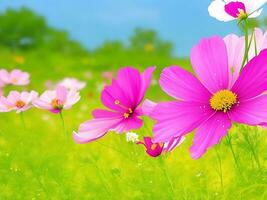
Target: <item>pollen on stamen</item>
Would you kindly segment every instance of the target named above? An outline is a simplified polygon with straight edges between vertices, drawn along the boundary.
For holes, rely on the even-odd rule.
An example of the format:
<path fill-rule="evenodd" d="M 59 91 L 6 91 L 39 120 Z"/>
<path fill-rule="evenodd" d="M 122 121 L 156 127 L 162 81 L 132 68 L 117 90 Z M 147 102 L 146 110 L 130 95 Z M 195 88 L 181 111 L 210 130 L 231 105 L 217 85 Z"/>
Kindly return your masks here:
<path fill-rule="evenodd" d="M 114 104 L 117 105 L 121 104 L 120 103 L 120 101 L 119 100 L 115 100 Z"/>
<path fill-rule="evenodd" d="M 125 119 L 129 118 L 130 114 L 128 113 L 124 113 L 123 115 Z"/>
<path fill-rule="evenodd" d="M 26 105 L 25 102 L 24 102 L 20 100 L 16 102 L 16 107 L 21 108 L 22 108 Z"/>
<path fill-rule="evenodd" d="M 227 90 L 221 90 L 213 95 L 210 100 L 210 104 L 213 109 L 217 111 L 222 111 L 226 113 L 228 111 L 232 108 L 232 106 L 236 104 L 237 102 L 237 95 L 231 91 Z"/>

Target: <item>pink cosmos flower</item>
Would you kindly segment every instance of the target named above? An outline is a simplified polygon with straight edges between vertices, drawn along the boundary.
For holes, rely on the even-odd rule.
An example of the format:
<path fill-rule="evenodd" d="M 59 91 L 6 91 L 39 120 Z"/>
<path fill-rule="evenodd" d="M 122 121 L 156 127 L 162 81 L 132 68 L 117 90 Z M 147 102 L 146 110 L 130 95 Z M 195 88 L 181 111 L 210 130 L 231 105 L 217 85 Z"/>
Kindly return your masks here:
<path fill-rule="evenodd" d="M 183 137 L 174 138 L 169 141 L 170 142 L 162 143 L 155 143 L 153 142 L 151 137 L 144 137 L 144 141 L 138 141 L 137 144 L 139 144 L 144 145 L 146 149 L 146 153 L 150 156 L 152 157 L 156 157 L 160 156 L 163 152 L 170 152 L 172 151 L 184 141 L 185 137 L 181 136 Z"/>
<path fill-rule="evenodd" d="M 154 138 L 154 142 L 166 142 L 175 137 L 180 137 L 196 130 L 193 144 L 190 149 L 191 155 L 194 159 L 201 157 L 207 149 L 218 143 L 227 133 L 231 126 L 232 122 L 236 122 L 253 126 L 264 124 L 267 120 L 267 95 L 262 94 L 267 90 L 267 64 L 266 60 L 267 54 L 267 49 L 262 51 L 259 55 L 251 60 L 244 68 L 232 87 L 230 84 L 228 58 L 226 46 L 223 40 L 219 37 L 213 37 L 209 39 L 204 39 L 192 49 L 191 56 L 191 62 L 197 77 L 193 76 L 192 74 L 181 68 L 176 66 L 165 68 L 162 73 L 159 81 L 162 89 L 168 94 L 176 99 L 175 101 L 159 103 L 150 116 L 157 121 L 153 128 Z"/>
<path fill-rule="evenodd" d="M 117 79 L 114 79 L 111 86 L 106 86 L 101 94 L 101 98 L 102 102 L 107 109 L 97 109 L 92 112 L 94 119 L 81 124 L 78 133 L 74 132 L 74 140 L 79 143 L 83 143 L 90 142 L 102 137 L 109 131 L 114 131 L 118 133 L 128 132 L 134 129 L 139 129 L 142 125 L 142 121 L 139 116 L 142 116 L 142 110 L 140 105 L 149 86 L 151 81 L 152 73 L 156 67 L 151 67 L 145 70 L 146 71 L 142 74 L 137 70 L 131 67 L 126 67 L 119 70 Z"/>
<path fill-rule="evenodd" d="M 230 87 L 234 84 L 238 77 L 243 63 L 243 60 L 245 48 L 245 40 L 244 36 L 240 37 L 234 34 L 229 34 L 231 35 L 227 35 L 224 39 L 226 45 L 228 56 L 228 64 L 230 68 L 229 72 L 230 74 Z M 249 52 L 249 60 L 255 57 L 257 51 L 257 54 L 263 50 L 267 48 L 267 32 L 263 33 L 264 32 L 260 29 L 256 28 L 255 30 L 255 34 L 257 50 L 255 52 L 255 39 L 251 42 L 251 46 Z M 253 37 L 250 34 L 249 38 Z"/>
<path fill-rule="evenodd" d="M 263 9 L 262 8 L 267 1 L 267 0 L 237 0 L 239 1 L 233 0 L 213 0 L 208 9 L 210 16 L 211 16 L 221 21 L 226 21 L 224 22 L 231 21 L 237 19 L 242 20 L 242 19 L 258 17 L 261 13 Z"/>
<path fill-rule="evenodd" d="M 66 78 L 64 79 L 58 83 L 58 85 L 63 86 L 70 90 L 76 90 L 78 91 L 82 89 L 86 86 L 86 83 L 78 80 L 79 79 L 73 78 Z"/>
<path fill-rule="evenodd" d="M 28 85 L 29 83 L 29 74 L 26 72 L 22 72 L 21 70 L 17 69 L 12 70 L 10 73 L 6 70 L 5 69 L 1 69 L 0 72 L 0 78 L 1 82 L 5 84 L 6 85 L 10 84 L 13 85 L 21 86 Z"/>
<path fill-rule="evenodd" d="M 234 84 L 238 77 L 243 63 L 244 54 L 245 50 L 245 39 L 244 37 L 240 37 L 234 34 L 230 34 L 225 37 L 224 40 L 227 50 L 228 58 L 228 66 L 230 67 L 229 74 L 229 85 L 230 87 Z"/>
<path fill-rule="evenodd" d="M 66 88 L 62 86 L 59 86 L 55 89 L 57 90 L 48 90 L 43 93 L 40 97 L 33 100 L 33 105 L 38 108 L 46 110 L 48 110 L 53 113 L 57 114 L 61 112 L 64 109 L 70 109 L 73 105 L 79 101 L 80 97 L 79 92 L 78 92 L 74 90 L 69 90 Z"/>
<path fill-rule="evenodd" d="M 7 97 L 2 96 L 1 98 L 0 96 L 0 112 L 8 112 L 14 110 L 16 110 L 17 113 L 23 112 L 31 108 L 32 106 L 31 104 L 33 99 L 37 97 L 38 95 L 38 93 L 34 91 L 28 92 L 22 92 L 20 93 L 16 91 L 11 91 L 8 95 Z"/>

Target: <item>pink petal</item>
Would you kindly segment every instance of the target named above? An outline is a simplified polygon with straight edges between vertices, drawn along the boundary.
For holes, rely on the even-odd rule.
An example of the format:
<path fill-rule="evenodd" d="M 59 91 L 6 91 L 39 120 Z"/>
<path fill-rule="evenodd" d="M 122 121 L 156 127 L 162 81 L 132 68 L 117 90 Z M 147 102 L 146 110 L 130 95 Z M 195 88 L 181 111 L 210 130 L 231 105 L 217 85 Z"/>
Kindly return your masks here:
<path fill-rule="evenodd" d="M 238 18 L 239 15 L 241 10 L 245 13 L 246 13 L 246 8 L 244 3 L 240 2 L 236 1 L 238 2 L 231 2 L 225 5 L 225 12 L 229 14 L 231 16 L 235 18 Z"/>
<path fill-rule="evenodd" d="M 10 76 L 7 70 L 3 69 L 1 69 L 0 72 L 0 80 L 6 84 L 10 84 Z"/>
<path fill-rule="evenodd" d="M 146 70 L 142 76 L 139 71 L 131 67 L 126 67 L 119 70 L 117 79 L 112 81 L 112 86 L 106 86 L 103 91 L 101 95 L 101 99 L 103 104 L 108 108 L 115 111 L 126 112 L 124 111 L 130 109 L 128 108 L 135 109 L 139 105 L 143 98 L 151 79 L 151 75 L 154 69 L 153 67 Z M 118 102 L 117 104 L 114 102 Z"/>
<path fill-rule="evenodd" d="M 61 101 L 61 102 L 65 102 L 67 99 L 68 92 L 67 88 L 66 88 L 63 86 L 58 86 L 56 89 L 56 91 L 57 99 Z"/>
<path fill-rule="evenodd" d="M 34 99 L 38 97 L 38 93 L 34 91 L 30 91 L 32 92 L 22 92 L 21 95 L 21 100 L 27 104 L 28 104 Z"/>
<path fill-rule="evenodd" d="M 191 62 L 194 70 L 202 83 L 211 93 L 215 93 L 222 89 L 227 89 L 229 84 L 229 74 L 228 63 L 227 50 L 224 41 L 219 37 L 216 36 L 211 38 L 201 40 L 199 44 L 194 47 L 191 52 Z"/>
<path fill-rule="evenodd" d="M 233 121 L 254 126 L 256 125 L 260 125 L 262 123 L 267 123 L 267 95 L 263 95 L 247 101 L 241 102 L 230 110 L 229 112 L 229 116 Z"/>
<path fill-rule="evenodd" d="M 165 68 L 161 74 L 159 83 L 160 83 L 161 88 L 168 94 L 173 97 L 180 100 L 198 102 L 208 102 L 210 97 L 211 97 L 211 93 L 201 84 L 197 78 L 187 71 L 181 68 L 176 66 L 172 66 L 172 67 Z"/>
<path fill-rule="evenodd" d="M 142 108 L 142 112 L 144 115 L 151 116 L 149 115 L 153 112 L 157 105 L 158 104 L 154 102 L 147 99 L 146 99 L 143 104 L 141 110 Z"/>
<path fill-rule="evenodd" d="M 22 72 L 22 71 L 18 69 L 15 69 L 11 71 L 10 74 L 10 83 L 12 83 L 14 85 L 25 85 L 29 84 L 29 74 L 26 72 Z M 17 82 L 13 82 L 14 78 L 16 81 Z"/>
<path fill-rule="evenodd" d="M 56 91 L 52 90 L 49 90 L 45 91 L 42 95 L 41 93 L 40 99 L 50 104 L 53 99 L 57 98 Z"/>
<path fill-rule="evenodd" d="M 160 103 L 156 106 L 155 111 L 151 114 L 151 118 L 157 121 L 153 128 L 153 133 L 155 142 L 167 142 L 175 137 L 179 137 L 191 132 L 212 115 L 214 112 L 208 104 L 203 104 L 191 102 L 178 102 L 174 101 L 172 102 Z"/>
<path fill-rule="evenodd" d="M 131 106 L 135 107 L 140 103 L 139 100 L 140 91 L 142 91 L 143 84 L 143 80 L 142 79 L 141 74 L 138 70 L 131 67 L 124 67 L 119 70 L 117 80 L 120 87 L 124 93 L 131 103 Z"/>
<path fill-rule="evenodd" d="M 139 98 L 137 102 L 137 105 L 139 105 L 143 99 L 147 90 L 150 85 L 152 77 L 152 74 L 156 68 L 157 67 L 151 67 L 147 68 L 141 76 L 142 80 L 142 88 L 140 92 L 139 93 Z"/>
<path fill-rule="evenodd" d="M 17 101 L 20 100 L 20 93 L 16 91 L 12 91 L 8 94 L 7 99 L 8 101 L 14 105 L 14 103 L 15 105 Z"/>
<path fill-rule="evenodd" d="M 169 141 L 164 143 L 164 149 L 162 150 L 169 152 L 173 151 L 175 148 L 184 142 L 185 138 L 186 137 L 183 136 L 179 137 L 173 138 Z"/>
<path fill-rule="evenodd" d="M 92 114 L 94 118 L 109 118 L 118 117 L 122 117 L 122 114 L 117 112 L 114 112 L 102 109 L 96 109 L 94 110 L 93 110 Z"/>
<path fill-rule="evenodd" d="M 79 92 L 78 92 L 75 90 L 72 90 L 68 91 L 67 97 L 65 102 L 64 105 L 64 109 L 69 109 L 80 100 L 80 96 Z"/>
<path fill-rule="evenodd" d="M 244 55 L 244 47 L 245 42 L 244 37 L 238 37 L 238 36 L 234 34 L 230 34 L 224 38 L 224 41 L 226 45 L 228 56 L 229 75 L 230 80 L 229 87 L 233 87 L 232 86 L 238 78 L 240 70 L 241 69 Z"/>
<path fill-rule="evenodd" d="M 32 103 L 35 107 L 42 109 L 48 110 L 52 110 L 53 108 L 53 106 L 49 103 L 38 98 L 37 98 L 33 100 Z"/>
<path fill-rule="evenodd" d="M 215 145 L 220 142 L 221 139 L 226 135 L 228 131 L 231 127 L 231 122 L 226 113 L 218 112 L 215 114 L 202 124 L 197 130 L 194 139 L 193 144 L 190 149 L 191 156 L 193 159 L 197 159 L 201 157 L 207 150 L 209 148 Z"/>
<path fill-rule="evenodd" d="M 140 129 L 142 127 L 143 123 L 143 121 L 135 115 L 131 116 L 131 117 L 127 119 L 123 119 L 116 127 L 114 127 L 113 131 L 117 132 L 118 133 L 122 133 L 127 132 L 133 130 Z"/>
<path fill-rule="evenodd" d="M 267 56 L 267 49 L 263 51 L 262 51 L 259 56 L 255 57 L 245 66 L 240 75 L 238 79 L 235 83 L 232 89 L 232 91 L 236 93 L 240 102 L 257 96 L 261 94 L 265 91 L 267 90 L 267 64 L 266 60 Z"/>
<path fill-rule="evenodd" d="M 106 86 L 102 92 L 101 95 L 101 100 L 104 105 L 108 108 L 115 111 L 119 111 L 124 112 L 126 109 L 131 107 L 131 102 L 129 98 L 126 93 L 122 90 L 117 81 L 118 80 L 113 80 L 111 86 Z M 118 101 L 119 103 L 119 105 L 114 102 Z"/>
<path fill-rule="evenodd" d="M 94 119 L 86 122 L 80 125 L 78 132 L 79 133 L 74 132 L 73 135 L 74 140 L 78 143 L 85 143 L 93 141 L 98 139 L 104 136 L 109 130 L 114 128 L 119 122 L 120 124 L 121 119 L 115 118 L 97 118 L 99 119 Z"/>
<path fill-rule="evenodd" d="M 14 109 L 14 105 L 8 101 L 6 97 L 2 96 L 0 96 L 0 112 L 8 112 Z"/>
<path fill-rule="evenodd" d="M 251 47 L 249 53 L 249 60 L 256 56 L 255 48 L 256 49 L 258 54 L 263 50 L 267 48 L 267 30 L 265 33 L 260 29 L 259 28 L 255 28 L 256 48 L 255 45 L 255 40 L 252 41 Z"/>

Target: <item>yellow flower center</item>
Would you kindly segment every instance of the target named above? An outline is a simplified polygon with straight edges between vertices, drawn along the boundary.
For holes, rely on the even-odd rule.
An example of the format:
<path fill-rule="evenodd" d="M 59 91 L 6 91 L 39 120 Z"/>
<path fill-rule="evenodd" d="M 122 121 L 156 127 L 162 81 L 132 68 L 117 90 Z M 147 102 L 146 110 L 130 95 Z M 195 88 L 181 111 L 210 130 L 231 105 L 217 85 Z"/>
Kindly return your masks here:
<path fill-rule="evenodd" d="M 155 150 L 157 146 L 158 145 L 154 143 L 154 144 L 151 145 L 151 150 Z"/>
<path fill-rule="evenodd" d="M 18 81 L 16 78 L 13 78 L 12 81 L 12 83 L 16 84 Z"/>
<path fill-rule="evenodd" d="M 117 105 L 118 105 L 122 108 L 129 110 L 123 114 L 123 116 L 126 120 L 127 119 L 133 114 L 133 110 L 130 108 L 128 108 L 122 105 L 119 100 L 115 100 L 114 104 Z"/>
<path fill-rule="evenodd" d="M 130 116 L 133 112 L 131 108 L 129 108 L 127 113 L 126 111 L 123 115 L 125 119 L 129 118 Z"/>
<path fill-rule="evenodd" d="M 225 112 L 229 111 L 232 107 L 234 105 L 237 103 L 237 95 L 231 91 L 227 90 L 220 90 L 212 96 L 210 100 L 210 104 L 213 109 L 217 111 L 221 111 Z"/>
<path fill-rule="evenodd" d="M 25 102 L 24 102 L 20 100 L 16 102 L 16 107 L 21 108 L 22 108 L 26 105 Z"/>
<path fill-rule="evenodd" d="M 241 20 L 247 19 L 248 18 L 248 14 L 246 13 L 245 12 L 243 9 L 239 9 L 238 19 Z"/>
<path fill-rule="evenodd" d="M 63 104 L 60 100 L 56 99 L 54 99 L 51 101 L 51 105 L 56 109 L 62 109 L 63 108 Z"/>

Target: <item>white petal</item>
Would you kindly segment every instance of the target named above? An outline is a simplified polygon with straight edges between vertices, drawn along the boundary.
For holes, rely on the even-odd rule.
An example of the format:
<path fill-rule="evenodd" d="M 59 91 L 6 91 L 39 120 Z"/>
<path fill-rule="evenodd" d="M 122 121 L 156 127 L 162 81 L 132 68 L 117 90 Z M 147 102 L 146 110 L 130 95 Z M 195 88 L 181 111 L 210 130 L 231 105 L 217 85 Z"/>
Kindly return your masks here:
<path fill-rule="evenodd" d="M 226 22 L 229 21 L 235 20 L 235 18 L 226 13 L 224 8 L 226 3 L 224 2 L 226 1 L 220 0 L 216 0 L 212 1 L 212 2 L 208 8 L 209 13 L 210 15 L 211 16 L 217 19 L 218 20 Z"/>

